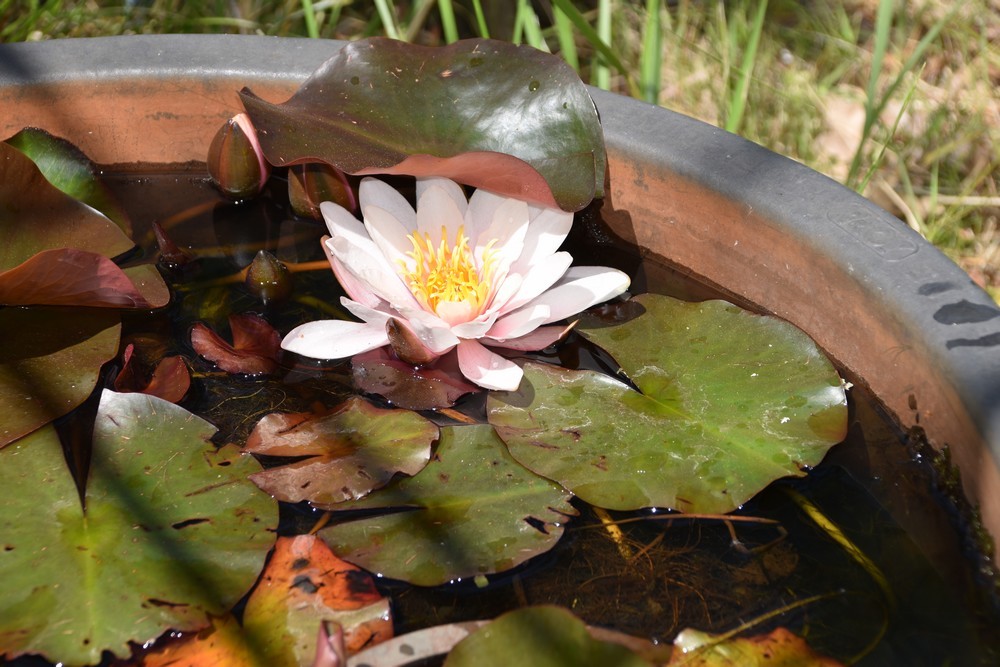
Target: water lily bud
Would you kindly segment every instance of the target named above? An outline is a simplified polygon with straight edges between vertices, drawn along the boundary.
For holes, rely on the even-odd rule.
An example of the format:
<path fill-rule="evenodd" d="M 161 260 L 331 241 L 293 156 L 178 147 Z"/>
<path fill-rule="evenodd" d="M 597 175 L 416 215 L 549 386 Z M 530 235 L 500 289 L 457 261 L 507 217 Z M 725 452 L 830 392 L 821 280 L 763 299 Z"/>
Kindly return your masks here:
<path fill-rule="evenodd" d="M 245 283 L 248 289 L 266 305 L 283 300 L 289 296 L 292 288 L 292 278 L 288 268 L 273 255 L 265 250 L 260 250 L 248 268 Z"/>
<path fill-rule="evenodd" d="M 323 201 L 333 201 L 348 210 L 355 210 L 357 206 L 354 194 L 343 172 L 325 163 L 306 163 L 290 167 L 288 176 L 289 198 L 293 211 L 298 216 L 315 219 L 322 219 L 319 206 Z"/>
<path fill-rule="evenodd" d="M 207 164 L 210 175 L 217 187 L 227 196 L 234 199 L 242 199 L 255 196 L 261 191 L 270 174 L 270 166 L 264 157 L 256 132 L 249 118 L 244 112 L 227 121 L 220 129 L 214 138 L 209 149 Z"/>
<path fill-rule="evenodd" d="M 160 224 L 154 221 L 152 224 L 152 228 L 160 253 L 160 261 L 169 267 L 176 267 L 186 264 L 192 260 L 190 256 L 177 246 Z"/>

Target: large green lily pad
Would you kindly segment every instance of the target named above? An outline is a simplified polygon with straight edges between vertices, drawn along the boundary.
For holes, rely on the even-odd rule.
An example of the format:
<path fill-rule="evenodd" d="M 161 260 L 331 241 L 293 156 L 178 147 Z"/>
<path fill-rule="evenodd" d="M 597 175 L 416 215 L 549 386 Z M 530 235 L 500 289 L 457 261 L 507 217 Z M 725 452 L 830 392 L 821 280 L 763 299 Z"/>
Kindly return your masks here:
<path fill-rule="evenodd" d="M 24 309 L 0 307 L 0 403 L 0 448 L 61 416 L 81 404 L 93 391 L 102 365 L 116 355 L 121 326 L 119 312 L 102 309 L 79 310 L 70 318 L 63 309 L 43 308 Z"/>
<path fill-rule="evenodd" d="M 278 166 L 321 160 L 351 174 L 397 174 L 446 176 L 459 182 L 573 211 L 581 209 L 603 191 L 606 156 L 596 108 L 579 76 L 561 59 L 533 48 L 487 39 L 464 40 L 445 47 L 429 47 L 381 38 L 372 38 L 347 44 L 309 78 L 290 100 L 280 105 L 268 103 L 245 89 L 241 95 L 268 161 Z"/>
<path fill-rule="evenodd" d="M 84 665 L 98 662 L 104 649 L 120 656 L 128 655 L 130 641 L 142 644 L 170 629 L 191 630 L 207 625 L 209 616 L 224 613 L 252 586 L 273 543 L 277 519 L 277 505 L 245 478 L 260 467 L 232 445 L 218 450 L 208 441 L 215 428 L 172 403 L 142 394 L 119 394 L 105 389 L 96 419 L 90 475 L 86 487 L 84 508 L 66 466 L 58 437 L 50 425 L 0 451 L 0 625 L 0 654 L 40 653 L 53 661 Z"/>
<path fill-rule="evenodd" d="M 629 305 L 643 314 L 626 322 L 610 325 L 594 316 L 584 317 L 577 329 L 612 354 L 642 394 L 608 375 L 526 363 L 525 378 L 517 392 L 492 392 L 488 400 L 489 419 L 519 463 L 559 483 L 594 505 L 623 510 L 654 506 L 689 512 L 722 513 L 734 510 L 775 479 L 800 473 L 819 462 L 827 450 L 845 436 L 847 409 L 843 383 L 826 357 L 803 332 L 776 318 L 755 315 L 723 301 L 691 303 L 649 293 L 635 298 Z"/>
<path fill-rule="evenodd" d="M 406 507 L 415 509 L 350 521 L 326 528 L 319 533 L 339 557 L 380 575 L 428 586 L 477 575 L 505 571 L 554 546 L 562 534 L 566 516 L 577 514 L 569 503 L 570 495 L 557 485 L 530 472 L 513 461 L 491 427 L 485 425 L 442 427 L 439 445 L 430 462 L 417 475 L 392 484 L 359 501 L 340 505 L 346 509 L 384 509 Z"/>

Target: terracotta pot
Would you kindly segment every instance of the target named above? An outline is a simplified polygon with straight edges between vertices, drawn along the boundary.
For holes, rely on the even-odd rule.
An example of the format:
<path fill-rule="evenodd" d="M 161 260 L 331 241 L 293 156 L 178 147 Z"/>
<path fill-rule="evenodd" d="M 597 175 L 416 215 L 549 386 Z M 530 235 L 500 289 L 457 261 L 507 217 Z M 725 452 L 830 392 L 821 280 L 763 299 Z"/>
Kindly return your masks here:
<path fill-rule="evenodd" d="M 922 425 L 935 447 L 949 446 L 970 500 L 980 505 L 985 524 L 997 536 L 1000 528 L 1000 308 L 951 261 L 885 211 L 820 174 L 722 130 L 663 109 L 595 90 L 609 150 L 609 185 L 602 214 L 620 235 L 737 299 L 789 320 L 812 336 L 845 371 L 852 382 L 866 384 L 902 426 Z M 125 37 L 0 45 L 0 134 L 6 137 L 27 125 L 39 126 L 74 141 L 99 164 L 203 162 L 209 141 L 222 122 L 242 108 L 236 93 L 245 85 L 272 102 L 287 99 L 303 79 L 340 47 L 336 42 L 262 37 L 185 35 Z"/>

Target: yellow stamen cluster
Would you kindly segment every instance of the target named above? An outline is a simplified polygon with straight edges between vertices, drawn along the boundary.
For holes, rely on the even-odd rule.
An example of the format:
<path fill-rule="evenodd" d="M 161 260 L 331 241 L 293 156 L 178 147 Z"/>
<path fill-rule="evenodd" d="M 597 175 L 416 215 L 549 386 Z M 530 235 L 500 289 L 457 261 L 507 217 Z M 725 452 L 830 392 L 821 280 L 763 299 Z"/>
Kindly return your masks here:
<path fill-rule="evenodd" d="M 429 234 L 416 232 L 408 236 L 414 250 L 406 254 L 414 260 L 415 265 L 412 271 L 403 268 L 402 275 L 415 297 L 424 307 L 435 313 L 440 302 L 465 302 L 470 304 L 476 313 L 480 313 L 490 295 L 495 263 L 494 240 L 488 244 L 482 257 L 482 267 L 477 267 L 474 256 L 469 246 L 469 238 L 465 235 L 464 226 L 460 226 L 453 244 L 449 243 L 446 229 L 442 227 L 440 243 L 435 248 Z"/>

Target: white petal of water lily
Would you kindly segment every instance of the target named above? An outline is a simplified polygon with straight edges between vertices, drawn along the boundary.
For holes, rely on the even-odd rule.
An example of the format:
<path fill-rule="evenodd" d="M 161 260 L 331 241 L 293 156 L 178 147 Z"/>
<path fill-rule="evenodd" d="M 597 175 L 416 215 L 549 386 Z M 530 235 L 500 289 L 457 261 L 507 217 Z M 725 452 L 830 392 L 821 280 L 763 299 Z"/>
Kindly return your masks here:
<path fill-rule="evenodd" d="M 365 215 L 364 210 L 366 204 L 371 204 L 377 206 L 390 214 L 406 229 L 408 234 L 416 230 L 416 214 L 411 204 L 394 188 L 376 178 L 366 177 L 361 182 L 359 189 L 359 199 L 362 203 L 362 214 Z"/>
<path fill-rule="evenodd" d="M 437 354 L 443 354 L 458 344 L 459 339 L 445 322 L 435 315 L 417 308 L 418 309 L 399 309 L 400 315 L 407 320 L 411 329 L 428 349 Z"/>
<path fill-rule="evenodd" d="M 529 206 L 529 213 L 531 220 L 526 236 L 523 242 L 523 248 L 519 260 L 510 267 L 513 272 L 523 273 L 533 266 L 544 261 L 558 250 L 571 229 L 574 214 L 553 208 Z"/>
<path fill-rule="evenodd" d="M 457 234 L 457 230 L 464 224 L 464 212 L 466 208 L 464 196 L 462 198 L 463 205 L 459 206 L 449 188 L 437 183 L 427 186 L 418 199 L 417 212 L 417 227 L 419 232 L 429 234 L 432 241 L 432 245 L 436 247 L 441 241 L 443 227 L 449 243 L 453 243 Z"/>
<path fill-rule="evenodd" d="M 420 308 L 410 289 L 402 282 L 395 270 L 389 267 L 384 257 L 370 239 L 364 244 L 354 243 L 346 237 L 335 237 L 327 244 L 336 258 L 347 270 L 371 292 L 386 301 L 395 308 Z"/>
<path fill-rule="evenodd" d="M 381 267 L 381 272 L 396 273 L 398 268 L 389 263 L 381 249 L 370 237 L 366 228 L 363 223 L 355 218 L 338 205 L 330 202 L 323 202 L 321 208 L 333 241 L 326 243 L 327 248 L 350 270 L 354 270 L 349 259 L 344 256 L 346 250 L 356 253 L 361 252 L 367 255 L 370 264 Z"/>
<path fill-rule="evenodd" d="M 605 267 L 571 267 L 553 287 L 521 308 L 525 309 L 538 304 L 547 304 L 551 309 L 551 314 L 545 323 L 551 323 L 576 314 L 595 304 L 605 301 L 618 295 L 625 291 L 630 283 L 629 277 L 621 271 Z"/>
<path fill-rule="evenodd" d="M 409 272 L 414 269 L 415 260 L 407 254 L 414 249 L 409 235 L 411 233 L 393 214 L 377 205 L 371 204 L 363 206 L 364 224 L 369 236 L 381 251 L 390 264 L 399 274 L 401 262 Z"/>
<path fill-rule="evenodd" d="M 328 260 L 339 283 L 349 297 L 372 308 L 387 305 L 385 301 L 370 291 L 365 283 L 354 277 L 334 255 L 332 249 L 328 246 L 329 236 L 324 236 L 321 240 L 321 246 Z"/>
<path fill-rule="evenodd" d="M 419 202 L 425 192 L 432 187 L 441 188 L 453 200 L 461 215 L 464 219 L 468 205 L 468 201 L 462 188 L 459 184 L 447 178 L 441 177 L 421 177 L 416 179 L 416 199 L 419 207 Z"/>
<path fill-rule="evenodd" d="M 541 350 L 553 344 L 561 339 L 572 329 L 573 324 L 566 326 L 546 326 L 540 327 L 523 336 L 505 340 L 496 340 L 489 337 L 480 338 L 481 343 L 488 346 L 523 351 L 536 351 Z"/>
<path fill-rule="evenodd" d="M 517 390 L 524 372 L 518 365 L 492 352 L 475 340 L 462 340 L 457 347 L 457 355 L 460 370 L 466 378 L 480 386 L 489 389 L 507 391 Z"/>
<path fill-rule="evenodd" d="M 478 189 L 471 196 L 468 203 L 468 208 L 465 214 L 465 226 L 473 248 L 480 248 L 490 240 L 484 237 L 480 242 L 480 237 L 483 231 L 490 226 L 494 218 L 494 214 L 497 209 L 507 198 L 486 190 Z"/>
<path fill-rule="evenodd" d="M 530 332 L 548 322 L 551 310 L 547 304 L 534 304 L 513 312 L 498 319 L 494 326 L 490 328 L 486 335 L 494 339 L 501 340 L 517 338 Z"/>
<path fill-rule="evenodd" d="M 506 198 L 494 211 L 487 226 L 478 230 L 475 238 L 470 234 L 475 258 L 478 264 L 482 267 L 484 253 L 490 241 L 495 241 L 492 250 L 497 263 L 497 269 L 506 275 L 509 268 L 521 255 L 524 239 L 529 227 L 528 207 L 525 202 Z"/>
<path fill-rule="evenodd" d="M 436 314 L 450 326 L 458 325 L 469 321 L 477 316 L 477 311 L 470 302 L 464 301 L 440 301 L 435 308 Z"/>
<path fill-rule="evenodd" d="M 341 297 L 340 303 L 352 314 L 367 323 L 384 327 L 386 322 L 389 318 L 398 316 L 393 312 L 369 307 L 364 304 L 354 301 L 345 297 Z"/>
<path fill-rule="evenodd" d="M 488 305 L 483 314 L 493 314 L 505 309 L 506 304 L 519 290 L 523 282 L 522 276 L 515 274 L 508 274 L 499 281 L 499 285 L 487 301 Z"/>
<path fill-rule="evenodd" d="M 504 306 L 505 310 L 510 311 L 516 309 L 529 302 L 557 283 L 566 273 L 572 262 L 572 256 L 567 252 L 557 252 L 542 262 L 529 267 L 527 273 L 524 277 L 520 289 L 508 301 Z"/>
<path fill-rule="evenodd" d="M 460 338 L 479 338 L 486 334 L 494 324 L 498 316 L 498 312 L 482 314 L 473 320 L 452 327 L 451 331 Z"/>
<path fill-rule="evenodd" d="M 282 341 L 281 347 L 292 352 L 308 357 L 320 359 L 336 359 L 348 357 L 387 345 L 388 339 L 384 325 L 352 322 L 341 320 L 319 320 L 300 325 L 288 333 Z"/>
<path fill-rule="evenodd" d="M 327 202 L 320 203 L 320 210 L 331 236 L 335 237 L 347 234 L 352 234 L 367 238 L 367 234 L 362 223 L 353 215 L 343 207 L 333 202 Z"/>

